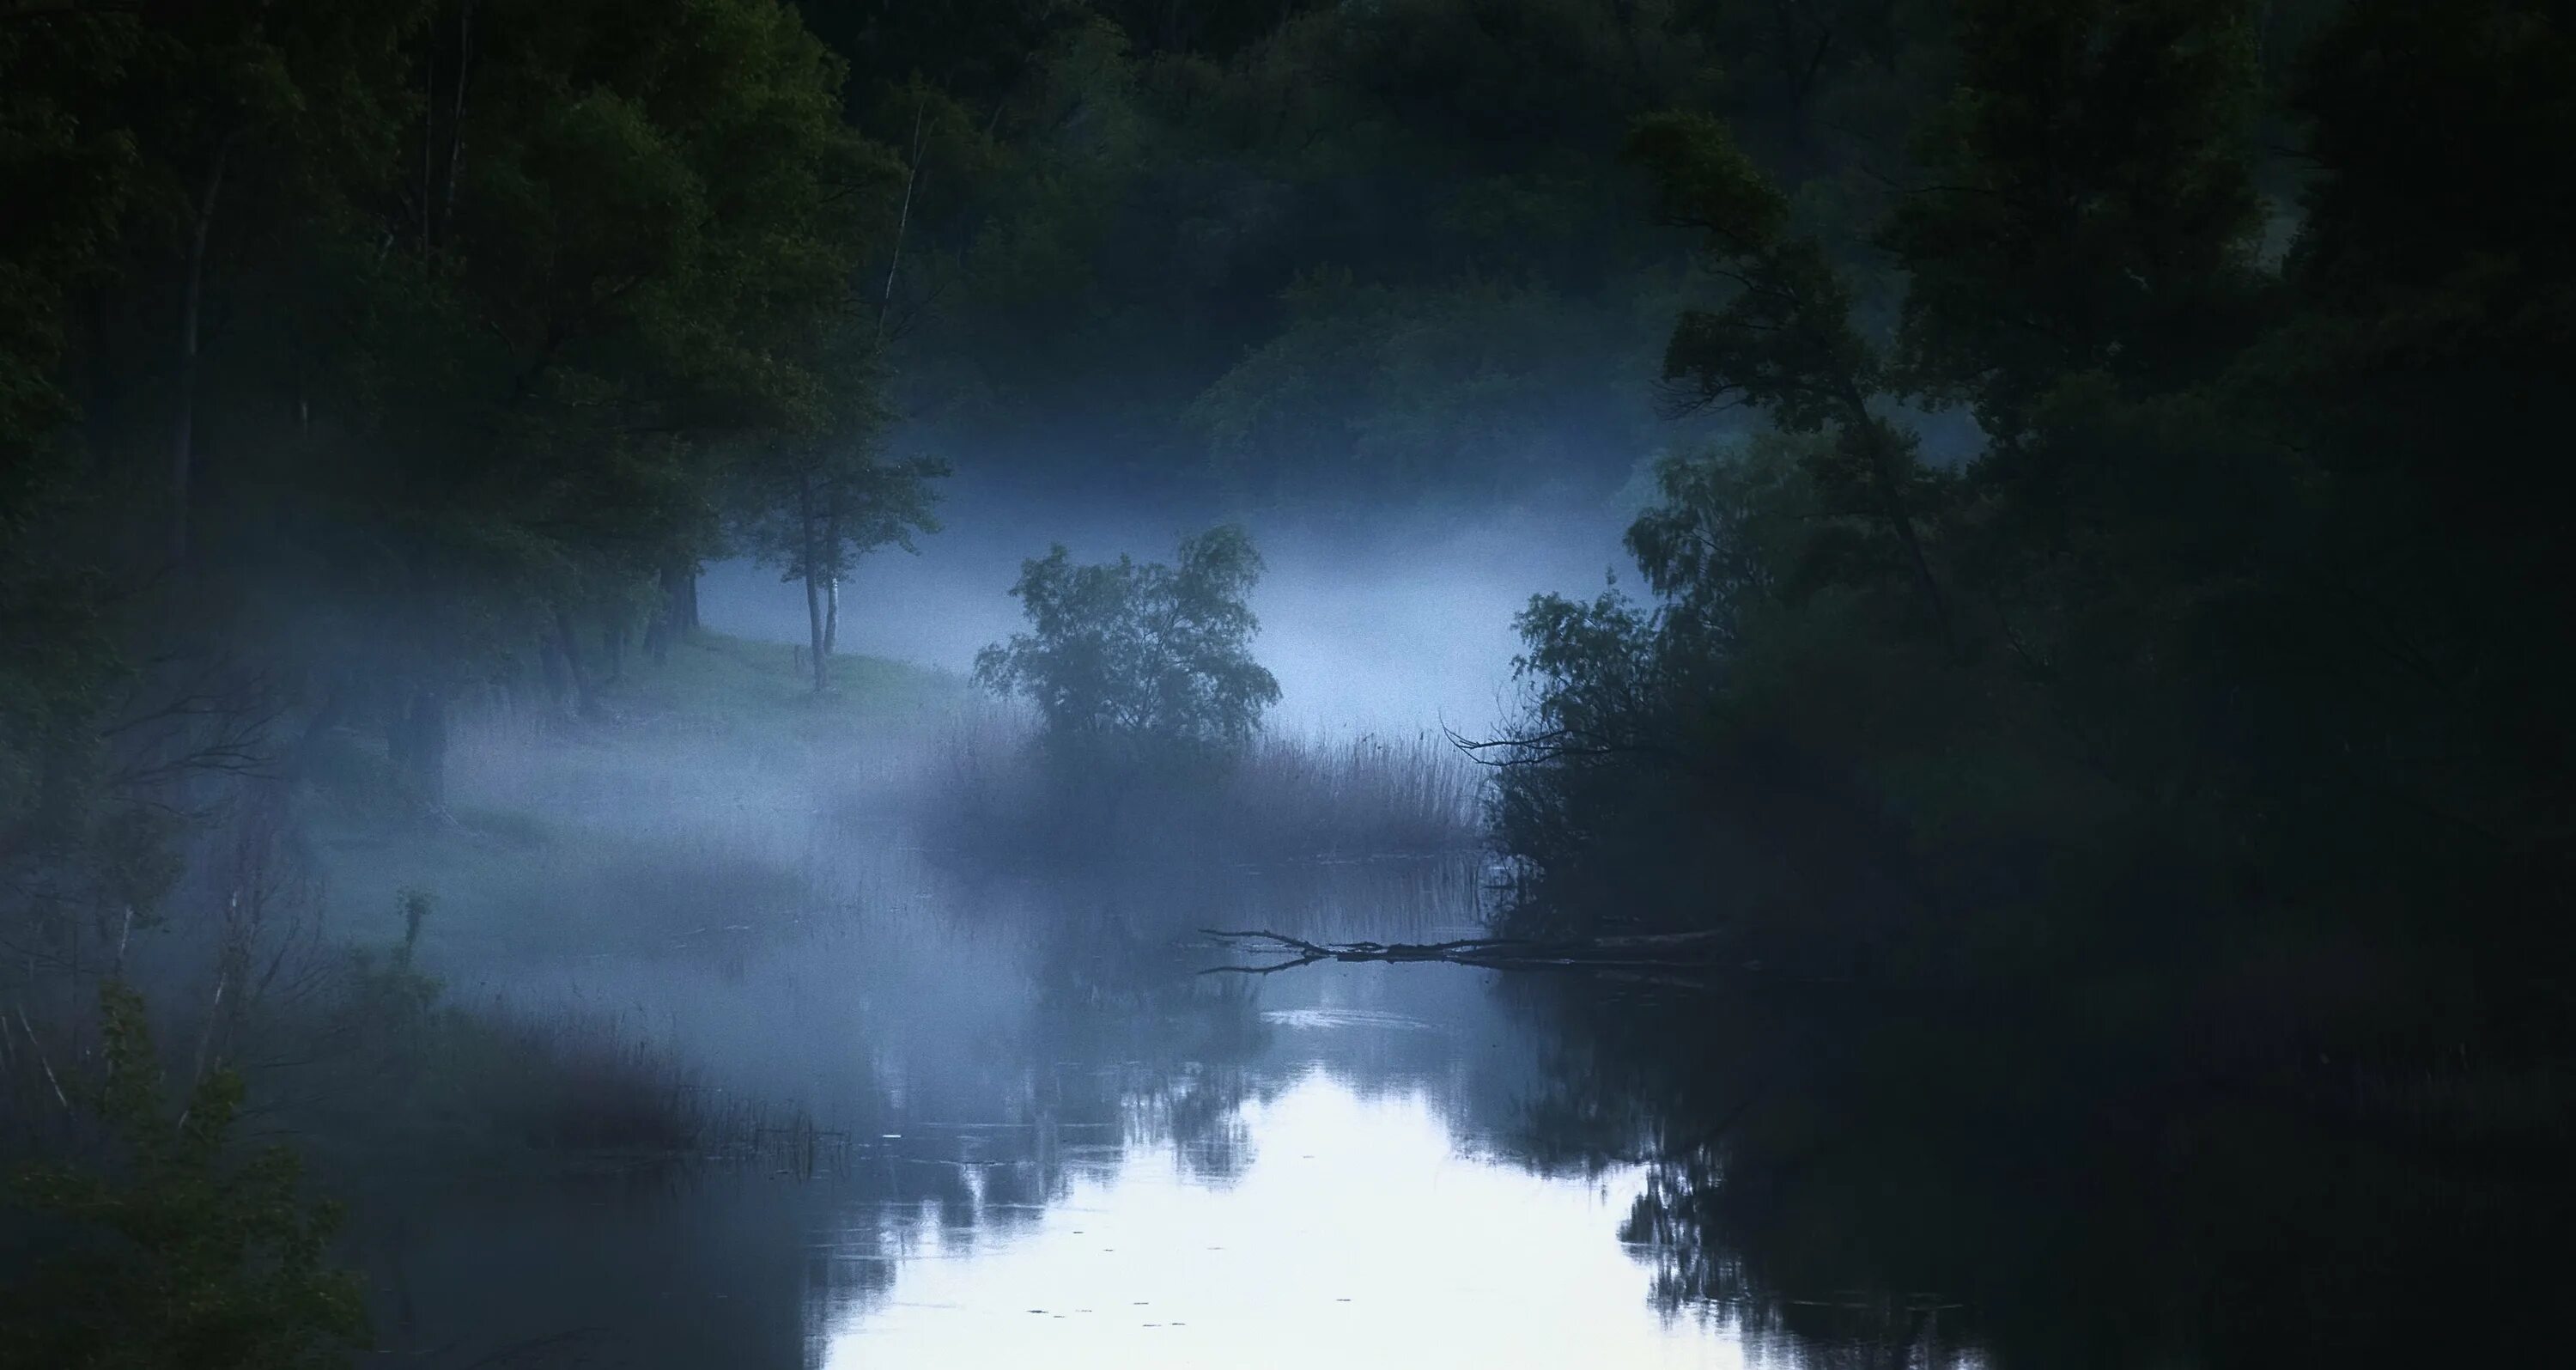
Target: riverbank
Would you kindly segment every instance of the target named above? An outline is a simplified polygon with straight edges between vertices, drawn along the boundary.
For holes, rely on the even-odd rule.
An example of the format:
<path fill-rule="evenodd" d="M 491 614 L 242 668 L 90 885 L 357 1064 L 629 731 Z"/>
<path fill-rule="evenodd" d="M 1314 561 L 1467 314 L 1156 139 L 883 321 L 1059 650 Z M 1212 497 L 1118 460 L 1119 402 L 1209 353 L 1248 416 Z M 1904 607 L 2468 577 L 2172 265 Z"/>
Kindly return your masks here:
<path fill-rule="evenodd" d="M 341 972 L 332 1036 L 369 1043 L 374 1071 L 342 1070 L 327 1093 L 345 1100 L 305 1121 L 344 1134 L 361 1120 L 365 1151 L 505 1157 L 512 1151 L 648 1156 L 739 1154 L 783 1125 L 844 1136 L 878 1108 L 869 1089 L 824 1100 L 748 1046 L 711 1065 L 704 1045 L 753 1032 L 696 1003 L 624 988 L 596 968 L 605 961 L 686 960 L 738 971 L 784 943 L 851 942 L 872 948 L 850 994 L 905 995 L 905 975 L 941 976 L 913 910 L 948 880 L 1079 878 L 1117 889 L 1126 868 L 1160 891 L 1180 868 L 1274 867 L 1373 858 L 1431 859 L 1443 870 L 1472 855 L 1478 835 L 1473 769 L 1439 743 L 1263 736 L 1239 770 L 1203 792 L 1156 788 L 1082 845 L 1056 842 L 1069 825 L 1038 774 L 1027 732 L 956 677 L 879 658 L 838 657 L 819 696 L 799 648 L 700 633 L 598 685 L 592 714 L 499 705 L 459 718 L 448 747 L 446 805 L 430 811 L 404 801 L 374 739 L 347 728 L 332 737 L 274 840 L 311 871 L 322 941 L 357 960 Z M 818 986 L 813 1001 L 756 1031 L 853 1041 L 854 1018 Z M 1158 937 L 1198 926 L 1205 914 L 1150 905 L 1118 913 Z M 298 1010 L 309 1034 L 327 1015 Z"/>

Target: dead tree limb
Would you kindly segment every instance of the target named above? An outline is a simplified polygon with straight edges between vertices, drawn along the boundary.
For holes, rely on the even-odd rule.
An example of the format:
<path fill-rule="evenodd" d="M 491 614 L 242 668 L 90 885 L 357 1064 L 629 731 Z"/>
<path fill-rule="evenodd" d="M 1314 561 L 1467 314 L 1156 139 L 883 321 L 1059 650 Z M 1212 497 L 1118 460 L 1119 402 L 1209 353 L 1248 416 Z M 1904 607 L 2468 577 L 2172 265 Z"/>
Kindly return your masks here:
<path fill-rule="evenodd" d="M 1473 938 L 1434 943 L 1381 943 L 1368 941 L 1324 945 L 1270 930 L 1231 931 L 1203 928 L 1202 933 L 1235 950 L 1280 958 L 1267 964 L 1239 964 L 1210 967 L 1201 974 L 1268 974 L 1323 962 L 1437 962 L 1493 969 L 1574 969 L 1619 972 L 1708 972 L 1731 968 L 1721 957 L 1732 936 L 1722 931 L 1599 937 L 1566 941 L 1501 938 Z M 1749 961 L 1740 968 L 1759 968 Z"/>

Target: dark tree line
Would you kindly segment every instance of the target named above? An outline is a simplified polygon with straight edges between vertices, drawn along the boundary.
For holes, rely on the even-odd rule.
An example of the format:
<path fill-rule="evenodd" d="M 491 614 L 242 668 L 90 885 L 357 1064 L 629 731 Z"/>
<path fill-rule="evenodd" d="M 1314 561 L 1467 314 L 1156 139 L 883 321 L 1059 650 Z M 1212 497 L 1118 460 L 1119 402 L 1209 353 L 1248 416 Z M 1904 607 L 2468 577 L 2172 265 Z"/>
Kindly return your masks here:
<path fill-rule="evenodd" d="M 789 570 L 827 586 L 857 551 L 928 526 L 934 466 L 887 453 L 882 303 L 898 273 L 908 161 L 856 125 L 850 66 L 777 0 L 64 3 L 0 4 L 0 946 L 9 952 L 6 1150 L 39 1143 L 85 1164 L 84 1117 L 106 1178 L 47 1171 L 13 1194 L 102 1233 L 55 1282 L 14 1290 L 0 1339 L 52 1364 L 325 1364 L 363 1331 L 354 1294 L 323 1259 L 324 1222 L 297 1204 L 291 1163 L 268 1157 L 228 1174 L 237 1083 L 212 1022 L 200 1036 L 174 1135 L 127 977 L 130 948 L 158 925 L 197 835 L 232 813 L 271 813 L 325 745 L 378 748 L 414 808 L 439 813 L 453 716 L 502 696 L 587 715 L 636 649 L 659 658 L 694 628 L 697 567 L 714 554 L 773 550 L 762 534 L 809 507 Z M 229 922 L 207 980 L 236 1019 L 251 976 Z M 106 1033 L 104 1083 L 76 1046 Z"/>
<path fill-rule="evenodd" d="M 496 686 L 548 689 L 583 711 L 637 638 L 657 653 L 693 624 L 695 564 L 723 544 L 729 514 L 766 519 L 779 492 L 734 475 L 779 450 L 825 451 L 844 469 L 877 469 L 873 294 L 895 235 L 904 164 L 845 119 L 844 62 L 768 0 L 617 6 L 449 2 L 402 5 L 38 5 L 0 16 L 0 159 L 10 210 L 0 235 L 7 547 L 0 602 L 11 650 L 0 669 L 1 799 L 12 861 L 66 870 L 118 772 L 169 759 L 106 756 L 132 716 L 209 713 L 208 693 L 268 720 L 269 765 L 293 765 L 296 737 L 367 722 L 426 802 L 439 801 L 446 716 L 456 698 Z M 854 505 L 841 515 L 854 529 L 890 515 Z"/>
<path fill-rule="evenodd" d="M 1811 178 L 1840 220 L 1833 244 L 1846 253 L 1897 161 L 1907 96 L 1936 88 L 1947 52 L 1941 5 L 1901 0 L 1404 0 L 1378 5 L 989 2 L 932 15 L 895 5 L 818 6 L 813 20 L 870 68 L 895 79 L 856 110 L 862 125 L 887 145 L 921 149 L 905 278 L 890 300 L 903 406 L 935 449 L 1083 491 L 1181 488 L 1250 502 L 1523 497 L 1550 486 L 1604 494 L 1672 434 L 1653 417 L 1652 358 L 1691 273 L 1687 237 L 1650 221 L 1643 180 L 1616 157 L 1629 122 L 1659 108 L 1726 112 L 1764 159 Z"/>
<path fill-rule="evenodd" d="M 2554 8 L 2508 0 L 2436 8 L 2374 0 L 2339 7 L 2288 53 L 2273 8 L 2228 0 L 1958 4 L 1955 90 L 1916 111 L 1909 170 L 1871 236 L 1901 287 L 1885 312 L 1822 238 L 1802 183 L 1765 172 L 1726 123 L 1690 113 L 1651 118 L 1629 140 L 1667 219 L 1699 234 L 1713 292 L 1674 326 L 1661 371 L 1688 403 L 1746 406 L 1763 431 L 1661 468 L 1661 499 L 1628 536 L 1649 597 L 1536 601 L 1522 621 L 1534 712 L 1505 747 L 1500 839 L 1528 864 L 1530 924 L 1732 929 L 1768 960 L 1874 984 L 2028 1004 L 2129 1004 L 2135 1028 L 2221 1070 L 2347 1082 L 2406 1069 L 2508 1081 L 2563 1057 L 2571 1035 L 2569 690 L 2572 571 L 2547 393 L 2570 365 L 2569 191 L 2543 167 L 2573 132 L 2563 86 L 2576 46 Z M 1924 459 L 1923 414 L 1964 410 L 1979 437 L 1964 462 Z"/>

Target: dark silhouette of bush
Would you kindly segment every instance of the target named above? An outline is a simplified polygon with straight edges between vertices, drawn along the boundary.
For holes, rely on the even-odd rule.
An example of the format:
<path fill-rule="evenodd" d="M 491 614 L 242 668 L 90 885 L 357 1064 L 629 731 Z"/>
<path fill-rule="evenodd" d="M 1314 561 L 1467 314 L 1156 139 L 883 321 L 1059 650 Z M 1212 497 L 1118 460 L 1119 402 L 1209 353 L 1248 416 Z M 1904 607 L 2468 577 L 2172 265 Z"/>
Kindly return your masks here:
<path fill-rule="evenodd" d="M 216 1068 L 195 1082 L 173 1118 L 139 993 L 110 981 L 100 995 L 106 1071 L 84 1104 L 108 1133 L 107 1161 L 92 1168 L 34 1165 L 15 1177 L 13 1197 L 61 1237 L 55 1253 L 0 1295 L 0 1364 L 79 1370 L 286 1370 L 342 1364 L 367 1341 L 367 1319 L 358 1279 L 330 1261 L 325 1249 L 340 1220 L 337 1206 L 301 1196 L 301 1161 L 285 1147 L 270 1147 L 235 1160 L 231 1140 L 245 1090 L 238 1072 Z"/>

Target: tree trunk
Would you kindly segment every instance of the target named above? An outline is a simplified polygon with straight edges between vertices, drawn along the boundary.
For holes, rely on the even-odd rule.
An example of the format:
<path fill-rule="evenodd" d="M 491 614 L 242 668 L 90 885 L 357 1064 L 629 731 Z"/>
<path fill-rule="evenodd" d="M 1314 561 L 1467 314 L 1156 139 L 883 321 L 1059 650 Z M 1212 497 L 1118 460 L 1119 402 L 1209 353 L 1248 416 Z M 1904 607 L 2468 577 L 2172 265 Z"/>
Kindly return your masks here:
<path fill-rule="evenodd" d="M 822 598 L 816 577 L 810 573 L 803 579 L 809 617 L 809 644 L 808 659 L 811 664 L 811 682 L 813 693 L 820 694 L 827 688 L 827 672 L 825 651 L 823 645 L 825 632 Z"/>
<path fill-rule="evenodd" d="M 694 562 L 675 560 L 664 564 L 659 573 L 660 599 L 648 624 L 644 648 L 656 666 L 666 665 L 671 644 L 697 628 Z"/>
<path fill-rule="evenodd" d="M 917 103 L 910 159 L 896 232 L 890 253 L 889 266 L 874 329 L 874 340 L 882 347 L 887 318 L 895 288 L 903 243 L 908 226 L 909 209 L 921 170 L 923 146 L 923 123 L 926 107 L 926 96 Z"/>
<path fill-rule="evenodd" d="M 202 195 L 194 208 L 184 288 L 171 473 L 173 506 L 169 551 L 172 565 L 183 563 L 187 554 L 194 459 L 193 444 L 194 406 L 200 346 L 203 283 L 211 224 L 225 173 L 232 137 L 228 134 L 215 146 Z"/>
<path fill-rule="evenodd" d="M 607 683 L 614 684 L 622 680 L 625 651 L 628 633 L 627 624 L 621 617 L 611 619 L 605 627 L 603 634 L 603 641 L 608 659 Z"/>
<path fill-rule="evenodd" d="M 573 691 L 579 716 L 593 716 L 597 710 L 595 691 L 582 658 L 579 641 L 571 616 L 564 608 L 557 606 L 554 611 L 556 638 Z"/>
<path fill-rule="evenodd" d="M 827 688 L 824 612 L 820 585 L 822 554 L 810 476 L 799 483 L 799 519 L 803 542 L 803 581 L 809 621 L 809 639 L 813 692 L 819 695 Z"/>
<path fill-rule="evenodd" d="M 450 148 L 439 215 L 438 239 L 442 244 L 449 240 L 456 201 L 464 146 L 466 101 L 472 49 L 471 21 L 474 0 L 463 0 L 460 10 L 459 39 L 460 47 L 451 124 Z"/>
<path fill-rule="evenodd" d="M 836 569 L 842 538 L 840 512 L 836 501 L 825 517 L 823 543 L 827 561 L 834 568 L 826 573 L 825 608 L 823 632 L 817 644 L 819 655 L 826 659 L 836 650 L 840 579 Z"/>

